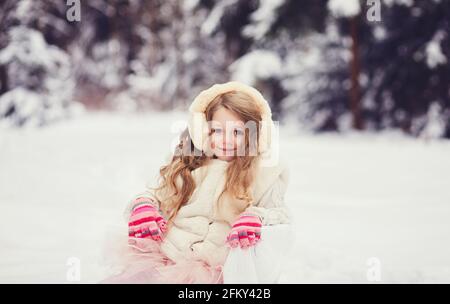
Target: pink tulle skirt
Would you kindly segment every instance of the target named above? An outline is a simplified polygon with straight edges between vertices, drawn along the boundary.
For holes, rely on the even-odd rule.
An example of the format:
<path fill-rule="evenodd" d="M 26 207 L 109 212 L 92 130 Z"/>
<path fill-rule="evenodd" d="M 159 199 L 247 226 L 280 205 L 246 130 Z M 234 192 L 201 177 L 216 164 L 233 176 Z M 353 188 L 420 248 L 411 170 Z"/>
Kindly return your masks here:
<path fill-rule="evenodd" d="M 169 258 L 161 251 L 159 242 L 148 239 L 140 239 L 132 238 L 132 244 L 128 241 L 123 239 L 120 241 L 121 245 L 117 246 L 113 249 L 115 252 L 113 260 L 114 265 L 120 269 L 119 273 L 113 275 L 100 282 L 109 284 L 122 283 L 134 283 L 177 284 L 223 284 L 223 265 L 214 267 L 202 260 L 198 260 L 191 258 L 174 261 Z"/>

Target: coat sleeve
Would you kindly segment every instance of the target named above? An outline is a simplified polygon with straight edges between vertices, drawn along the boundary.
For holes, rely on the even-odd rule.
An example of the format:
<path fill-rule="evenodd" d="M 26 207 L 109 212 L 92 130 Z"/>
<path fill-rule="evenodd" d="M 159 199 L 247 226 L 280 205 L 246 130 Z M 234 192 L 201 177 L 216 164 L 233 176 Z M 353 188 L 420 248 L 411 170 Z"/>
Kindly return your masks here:
<path fill-rule="evenodd" d="M 291 222 L 289 214 L 290 213 L 284 201 L 284 196 L 287 189 L 289 178 L 289 173 L 288 168 L 285 168 L 274 182 L 263 195 L 259 201 L 254 205 L 249 207 L 244 211 L 250 212 L 257 215 L 261 218 L 263 225 L 267 225 L 286 224 Z"/>

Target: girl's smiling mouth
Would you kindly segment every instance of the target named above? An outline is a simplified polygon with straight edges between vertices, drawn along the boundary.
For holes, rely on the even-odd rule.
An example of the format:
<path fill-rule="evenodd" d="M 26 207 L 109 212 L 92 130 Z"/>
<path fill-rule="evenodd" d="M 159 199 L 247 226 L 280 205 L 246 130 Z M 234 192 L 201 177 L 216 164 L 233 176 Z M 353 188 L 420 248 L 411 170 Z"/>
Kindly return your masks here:
<path fill-rule="evenodd" d="M 234 149 L 226 149 L 220 148 L 218 149 L 224 152 L 232 152 L 236 151 L 235 147 Z"/>

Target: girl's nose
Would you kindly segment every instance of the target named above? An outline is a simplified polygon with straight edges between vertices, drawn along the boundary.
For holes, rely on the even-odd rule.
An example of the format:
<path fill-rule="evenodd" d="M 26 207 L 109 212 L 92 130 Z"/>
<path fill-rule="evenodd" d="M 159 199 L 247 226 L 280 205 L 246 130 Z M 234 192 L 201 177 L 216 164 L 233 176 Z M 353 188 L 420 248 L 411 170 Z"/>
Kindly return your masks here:
<path fill-rule="evenodd" d="M 228 132 L 227 131 L 224 135 L 223 140 L 223 146 L 228 149 L 234 148 L 234 138 L 232 133 Z"/>

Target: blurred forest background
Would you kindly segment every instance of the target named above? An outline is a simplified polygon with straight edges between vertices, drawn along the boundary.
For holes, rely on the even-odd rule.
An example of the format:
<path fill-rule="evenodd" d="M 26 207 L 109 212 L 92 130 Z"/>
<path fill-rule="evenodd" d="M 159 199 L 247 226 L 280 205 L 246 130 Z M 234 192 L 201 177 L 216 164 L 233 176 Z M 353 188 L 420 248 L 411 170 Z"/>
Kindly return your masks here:
<path fill-rule="evenodd" d="M 162 164 L 169 159 L 187 116 L 186 110 L 198 93 L 216 83 L 236 80 L 257 87 L 270 103 L 276 120 L 281 122 L 279 147 L 280 155 L 288 160 L 291 175 L 284 202 L 290 208 L 296 234 L 292 254 L 286 253 L 287 268 L 281 283 L 333 282 L 450 282 L 450 83 L 450 0 L 51 0 L 0 0 L 0 283 L 37 283 L 98 282 L 106 277 L 107 239 L 116 231 L 127 235 L 127 223 L 121 216 L 128 202 L 147 185 L 155 185 Z M 72 261 L 79 261 L 81 278 L 73 279 Z M 372 278 L 378 268 L 381 278 Z"/>
<path fill-rule="evenodd" d="M 39 126 L 70 117 L 85 110 L 106 110 L 131 112 L 185 110 L 199 92 L 215 83 L 237 80 L 256 86 L 270 102 L 276 119 L 282 121 L 292 116 L 300 128 L 315 132 L 330 131 L 399 129 L 415 137 L 450 138 L 450 0 L 386 0 L 380 1 L 334 0 L 114 0 L 67 1 L 33 0 L 3 0 L 0 4 L 0 123 L 12 127 Z M 68 21 L 68 10 L 79 3 L 80 21 Z"/>

